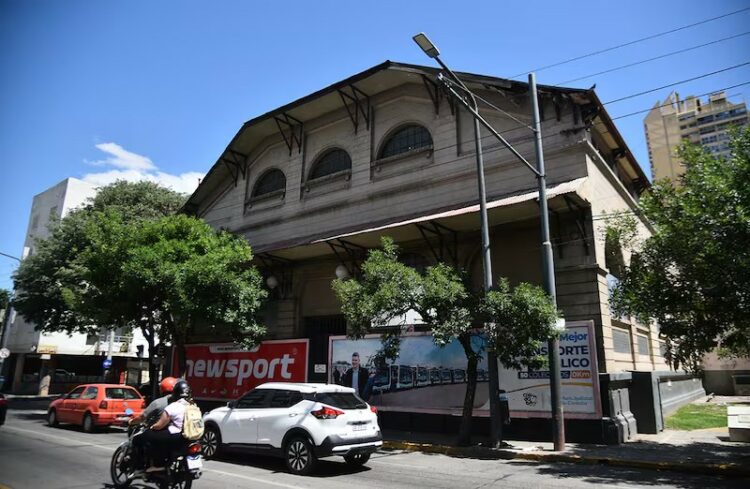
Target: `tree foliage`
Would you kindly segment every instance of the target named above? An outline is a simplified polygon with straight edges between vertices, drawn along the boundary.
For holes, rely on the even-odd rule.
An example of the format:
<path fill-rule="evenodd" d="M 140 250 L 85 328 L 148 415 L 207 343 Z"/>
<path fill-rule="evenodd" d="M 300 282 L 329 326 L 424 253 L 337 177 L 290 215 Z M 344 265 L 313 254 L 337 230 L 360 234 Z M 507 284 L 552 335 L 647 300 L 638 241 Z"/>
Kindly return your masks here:
<path fill-rule="evenodd" d="M 248 346 L 257 344 L 264 331 L 254 317 L 265 295 L 258 272 L 247 264 L 253 258 L 249 245 L 243 240 L 223 232 L 216 232 L 199 219 L 173 214 L 184 203 L 184 196 L 149 182 L 118 182 L 102 189 L 86 207 L 72 212 L 52 228 L 50 237 L 37 243 L 36 252 L 22 263 L 14 277 L 17 294 L 13 304 L 19 312 L 39 329 L 50 331 L 96 333 L 104 327 L 141 328 L 152 351 L 155 338 L 183 345 L 187 335 L 198 328 L 212 332 L 219 328 L 221 332 Z"/>
<path fill-rule="evenodd" d="M 369 332 L 383 333 L 383 357 L 393 358 L 397 355 L 399 330 L 387 326 L 411 309 L 418 312 L 433 337 L 435 344 L 442 347 L 455 340 L 461 344 L 467 359 L 467 388 L 458 443 L 469 443 L 478 365 L 485 351 L 473 339 L 485 323 L 484 335 L 488 346 L 494 349 L 499 360 L 508 367 L 537 366 L 544 361 L 536 356 L 538 348 L 552 333 L 557 317 L 557 312 L 550 299 L 538 286 L 522 284 L 512 290 L 507 280 L 501 279 L 497 288 L 485 295 L 471 289 L 465 273 L 443 263 L 429 267 L 421 274 L 414 269 L 398 261 L 398 249 L 390 238 L 382 238 L 382 248 L 371 250 L 361 268 L 361 277 L 356 280 L 335 280 L 332 286 L 342 305 L 342 310 L 350 326 L 349 333 L 352 338 L 360 338 Z"/>
<path fill-rule="evenodd" d="M 750 128 L 734 133 L 731 143 L 731 155 L 728 159 L 720 158 L 695 145 L 685 144 L 678 150 L 686 168 L 677 186 L 665 181 L 657 182 L 641 200 L 640 209 L 655 229 L 653 235 L 636 245 L 630 263 L 620 278 L 620 286 L 615 292 L 612 303 L 618 313 L 635 315 L 643 321 L 655 319 L 668 342 L 668 357 L 674 365 L 692 369 L 698 368 L 701 356 L 720 344 L 726 349 L 740 355 L 750 353 L 750 323 L 747 319 L 750 312 L 750 173 Z"/>

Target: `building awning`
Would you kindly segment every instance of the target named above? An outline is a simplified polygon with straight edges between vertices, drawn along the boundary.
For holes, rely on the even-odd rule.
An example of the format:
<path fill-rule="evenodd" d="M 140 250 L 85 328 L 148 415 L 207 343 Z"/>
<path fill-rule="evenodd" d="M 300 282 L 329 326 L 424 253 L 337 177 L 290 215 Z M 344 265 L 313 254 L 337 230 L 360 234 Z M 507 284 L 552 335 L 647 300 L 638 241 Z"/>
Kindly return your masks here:
<path fill-rule="evenodd" d="M 429 224 L 436 224 L 442 228 L 457 232 L 472 232 L 480 229 L 479 204 L 475 204 L 427 214 L 320 238 L 314 238 L 292 246 L 278 249 L 261 249 L 259 253 L 270 253 L 277 257 L 292 260 L 297 260 L 332 254 L 329 243 L 344 241 L 353 245 L 365 248 L 379 247 L 381 236 L 390 236 L 397 242 L 405 242 L 421 239 L 423 235 L 419 227 Z M 537 189 L 519 194 L 498 198 L 487 202 L 488 223 L 491 227 L 536 218 L 539 214 Z M 580 206 L 588 206 L 587 176 L 548 187 L 547 194 L 550 211 L 569 212 L 569 206 L 565 198 L 571 199 Z"/>

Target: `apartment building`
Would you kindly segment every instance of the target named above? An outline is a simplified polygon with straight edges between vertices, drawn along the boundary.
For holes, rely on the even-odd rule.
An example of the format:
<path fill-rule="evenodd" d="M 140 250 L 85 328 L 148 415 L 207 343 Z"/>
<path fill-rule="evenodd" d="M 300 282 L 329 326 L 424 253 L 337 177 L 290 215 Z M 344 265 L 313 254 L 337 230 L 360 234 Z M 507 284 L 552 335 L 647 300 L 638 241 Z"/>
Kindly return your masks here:
<path fill-rule="evenodd" d="M 711 94 L 704 102 L 699 97 L 691 96 L 681 99 L 677 92 L 672 92 L 664 101 L 655 105 L 644 120 L 644 124 L 652 173 L 654 180 L 666 178 L 675 181 L 684 171 L 682 163 L 676 153 L 677 146 L 684 140 L 703 145 L 710 152 L 719 156 L 727 156 L 729 152 L 729 128 L 748 125 L 748 116 L 745 102 L 731 102 L 723 91 Z"/>

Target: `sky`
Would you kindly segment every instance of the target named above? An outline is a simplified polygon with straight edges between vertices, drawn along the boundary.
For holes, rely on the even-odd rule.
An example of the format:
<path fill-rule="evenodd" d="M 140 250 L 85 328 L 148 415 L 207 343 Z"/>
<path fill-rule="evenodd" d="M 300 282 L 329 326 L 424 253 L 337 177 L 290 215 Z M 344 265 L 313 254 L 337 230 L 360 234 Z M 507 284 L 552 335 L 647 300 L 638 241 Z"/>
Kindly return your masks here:
<path fill-rule="evenodd" d="M 0 0 L 0 253 L 21 256 L 33 196 L 70 176 L 102 185 L 120 178 L 153 180 L 184 192 L 192 192 L 243 122 L 384 61 L 388 60 L 435 66 L 412 41 L 411 36 L 424 30 L 441 50 L 441 57 L 453 70 L 507 77 L 749 7 L 750 0 L 589 2 L 545 1 L 512 2 L 476 1 L 470 3 L 382 0 L 377 2 L 325 1 L 106 1 Z M 750 61 L 750 34 L 570 84 L 581 89 L 595 85 L 601 100 L 605 102 Z M 554 84 L 750 31 L 750 15 L 748 11 L 552 68 L 537 70 L 538 84 Z M 750 81 L 750 64 L 746 66 L 605 106 L 612 117 L 649 108 L 676 89 L 681 95 L 698 95 Z M 617 126 L 646 173 L 650 174 L 641 115 L 616 120 Z M 16 261 L 0 255 L 0 288 L 11 288 Z M 743 100 L 750 84 L 729 90 L 732 100 Z"/>

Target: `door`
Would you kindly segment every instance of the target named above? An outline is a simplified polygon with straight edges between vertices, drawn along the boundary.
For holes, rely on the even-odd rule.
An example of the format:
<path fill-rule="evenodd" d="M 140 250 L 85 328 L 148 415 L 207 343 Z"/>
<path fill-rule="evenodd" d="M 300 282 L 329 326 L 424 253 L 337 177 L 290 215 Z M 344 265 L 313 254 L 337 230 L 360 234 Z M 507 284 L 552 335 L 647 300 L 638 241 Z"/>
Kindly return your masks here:
<path fill-rule="evenodd" d="M 258 445 L 269 445 L 280 449 L 284 435 L 289 429 L 298 424 L 304 414 L 301 403 L 303 399 L 301 392 L 286 390 L 274 390 L 267 408 L 259 410 L 257 418 L 258 422 Z"/>
<path fill-rule="evenodd" d="M 79 399 L 87 386 L 79 386 L 66 395 L 57 409 L 57 416 L 59 421 L 68 423 L 73 422 L 77 422 L 79 421 L 74 419 L 74 412 L 77 407 L 77 404 Z"/>
<path fill-rule="evenodd" d="M 263 389 L 257 389 L 249 392 L 236 401 L 221 429 L 223 443 L 251 444 L 253 445 L 257 444 L 258 428 L 258 415 L 263 409 L 267 407 L 270 395 L 273 390 Z"/>
<path fill-rule="evenodd" d="M 346 335 L 346 321 L 343 315 L 334 315 L 332 316 L 317 316 L 304 318 L 305 332 L 306 337 L 309 338 L 308 382 L 316 382 L 327 383 L 329 378 L 328 370 L 329 356 L 328 348 L 330 335 Z M 326 365 L 326 371 L 323 373 L 315 373 L 315 365 Z"/>

